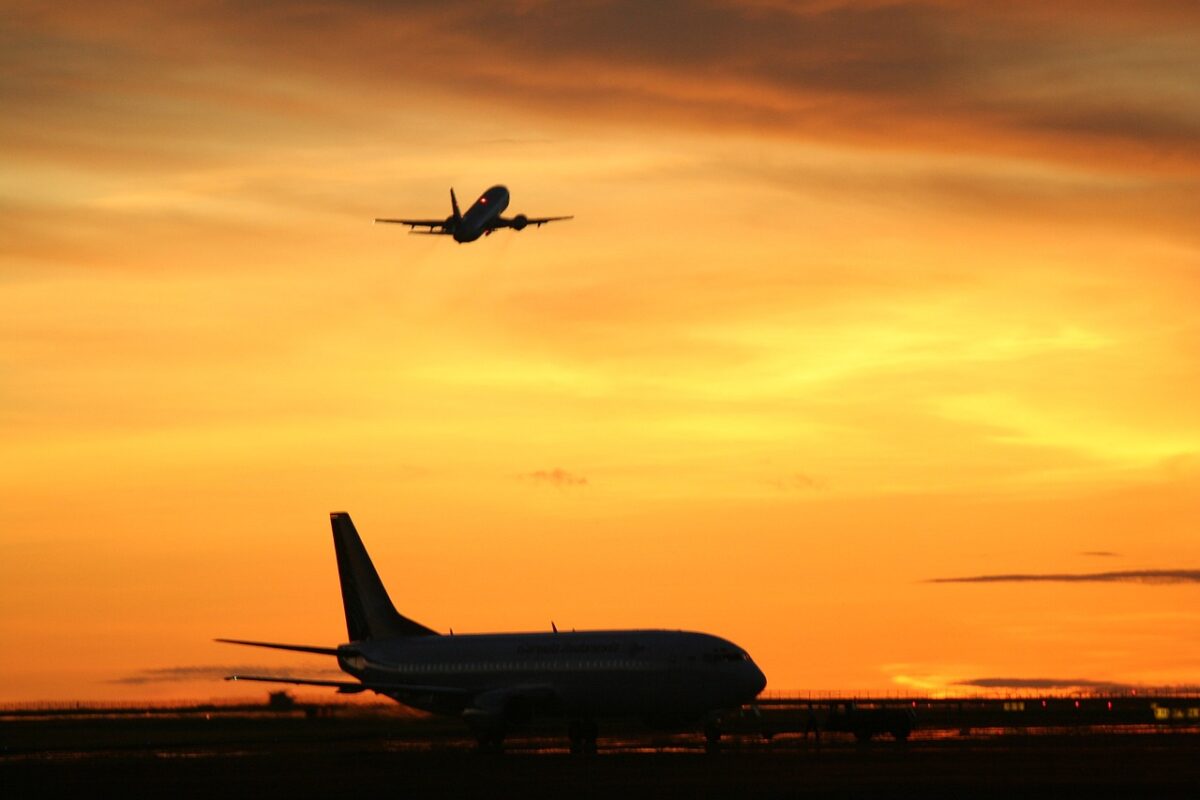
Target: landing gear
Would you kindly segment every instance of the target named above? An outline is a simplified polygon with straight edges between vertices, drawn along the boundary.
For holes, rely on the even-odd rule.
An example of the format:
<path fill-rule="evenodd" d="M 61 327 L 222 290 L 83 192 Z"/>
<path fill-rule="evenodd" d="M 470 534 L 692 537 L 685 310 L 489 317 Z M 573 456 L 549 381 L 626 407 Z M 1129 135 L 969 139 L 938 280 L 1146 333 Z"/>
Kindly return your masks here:
<path fill-rule="evenodd" d="M 710 724 L 705 727 L 704 733 L 705 737 L 705 752 L 709 754 L 716 754 L 720 752 L 721 746 L 721 738 L 722 734 L 719 728 L 715 724 Z"/>
<path fill-rule="evenodd" d="M 503 752 L 503 743 L 504 735 L 502 730 L 476 730 L 477 752 L 483 754 L 499 754 Z"/>
<path fill-rule="evenodd" d="M 597 752 L 598 725 L 592 720 L 579 719 L 570 721 L 568 727 L 568 735 L 570 743 L 570 753 L 575 754 L 593 754 Z"/>

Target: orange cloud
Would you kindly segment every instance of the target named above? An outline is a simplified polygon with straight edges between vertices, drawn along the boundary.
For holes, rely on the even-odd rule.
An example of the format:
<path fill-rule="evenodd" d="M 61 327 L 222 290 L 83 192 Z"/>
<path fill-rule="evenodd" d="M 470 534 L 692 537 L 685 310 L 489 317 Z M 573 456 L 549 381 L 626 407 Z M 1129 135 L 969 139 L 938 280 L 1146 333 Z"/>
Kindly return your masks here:
<path fill-rule="evenodd" d="M 15 27 L 42 39 L 17 55 L 10 79 L 41 116 L 62 101 L 133 79 L 132 91 L 208 104 L 263 127 L 266 112 L 342 128 L 362 119 L 365 86 L 379 100 L 403 106 L 421 86 L 535 109 L 550 116 L 752 131 L 797 139 L 842 142 L 872 148 L 1008 155 L 1078 164 L 1114 172 L 1196 178 L 1200 136 L 1192 90 L 1180 77 L 1196 69 L 1196 53 L 1179 26 L 1195 21 L 1195 10 L 1179 2 L 1078 14 L 1042 13 L 1035 4 L 932 3 L 803 4 L 656 3 L 653 7 L 615 0 L 569 9 L 453 3 L 294 8 L 284 5 L 237 13 L 220 4 L 201 4 L 184 20 L 132 3 L 101 15 L 89 7 L 17 12 Z M 54 77 L 27 68 L 39 48 L 64 55 Z M 96 110 L 99 125 L 125 125 L 128 114 L 104 116 Z M 232 68 L 224 74 L 203 68 L 215 54 Z M 151 130 L 172 120 L 151 114 L 143 121 Z M 353 88 L 337 101 L 338 84 Z M 98 59 L 97 48 L 118 58 Z"/>
<path fill-rule="evenodd" d="M 553 486 L 557 488 L 568 488 L 588 485 L 589 481 L 586 477 L 558 468 L 547 470 L 537 470 L 526 474 L 521 477 L 534 482 Z"/>
<path fill-rule="evenodd" d="M 110 677 L 213 661 L 212 635 L 333 643 L 344 633 L 324 513 L 351 509 L 405 612 L 456 631 L 545 626 L 547 596 L 574 626 L 689 626 L 731 636 L 763 662 L 774 687 L 880 688 L 900 662 L 906 675 L 1110 675 L 1123 682 L 1187 679 L 1198 659 L 1186 583 L 1149 591 L 1127 582 L 997 582 L 949 607 L 926 575 L 1073 574 L 1080 554 L 1101 544 L 1140 564 L 1196 563 L 1197 297 L 1195 4 L 855 3 L 813 3 L 269 5 L 235 9 L 203 0 L 169 12 L 150 4 L 25 4 L 6 9 L 1 53 L 0 260 L 6 307 L 1 317 L 0 500 L 14 534 L 0 543 L 0 681 L 12 697 L 74 697 L 131 690 Z M 576 214 L 569 226 L 498 235 L 464 248 L 369 224 L 375 215 L 445 215 L 449 185 L 466 196 L 497 180 L 509 183 L 515 212 Z M 223 683 L 148 681 L 137 692 L 230 691 Z M 28 652 L 52 652 L 69 628 L 77 659 L 31 664 Z M 711 588 L 735 578 L 756 585 L 735 603 Z"/>

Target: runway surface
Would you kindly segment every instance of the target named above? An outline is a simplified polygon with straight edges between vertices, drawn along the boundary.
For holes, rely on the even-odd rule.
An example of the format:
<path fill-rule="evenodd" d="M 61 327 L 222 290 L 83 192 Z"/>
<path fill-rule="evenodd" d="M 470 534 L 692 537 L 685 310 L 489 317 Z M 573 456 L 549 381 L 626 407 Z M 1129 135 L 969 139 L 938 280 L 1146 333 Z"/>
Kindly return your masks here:
<path fill-rule="evenodd" d="M 905 746 L 882 740 L 863 747 L 848 737 L 827 737 L 819 745 L 799 737 L 733 737 L 719 755 L 705 755 L 699 736 L 640 736 L 602 738 L 597 756 L 568 755 L 563 738 L 545 731 L 511 739 L 504 755 L 478 755 L 456 726 L 419 724 L 386 718 L 343 719 L 251 716 L 244 718 L 158 718 L 21 720 L 0 722 L 0 784 L 6 797 L 28 797 L 67 792 L 81 796 L 167 796 L 176 797 L 253 796 L 327 797 L 348 795 L 409 797 L 770 797 L 1006 797 L 1200 797 L 1200 732 L 1144 729 L 1134 730 L 1011 732 L 966 736 L 918 732 Z"/>

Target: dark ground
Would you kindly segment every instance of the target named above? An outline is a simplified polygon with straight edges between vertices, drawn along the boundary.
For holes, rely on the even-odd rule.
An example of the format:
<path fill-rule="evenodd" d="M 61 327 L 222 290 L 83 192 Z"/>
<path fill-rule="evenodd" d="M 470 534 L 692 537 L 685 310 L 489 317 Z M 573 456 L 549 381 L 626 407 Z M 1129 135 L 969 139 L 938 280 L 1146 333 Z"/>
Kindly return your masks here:
<path fill-rule="evenodd" d="M 767 742 L 757 737 L 733 737 L 720 755 L 704 755 L 699 736 L 634 736 L 601 738 L 598 756 L 570 756 L 556 729 L 536 731 L 511 739 L 508 752 L 499 756 L 477 755 L 455 721 L 444 723 L 379 716 L 307 719 L 300 715 L 201 716 L 6 720 L 0 723 L 0 797 L 100 796 L 225 797 L 236 796 L 351 797 L 614 797 L 626 800 L 643 797 L 1099 798 L 1152 797 L 1200 798 L 1200 732 L 1160 730 L 1057 731 L 966 736 L 919 731 L 906 746 L 883 740 L 861 747 L 848 737 L 827 736 L 820 746 L 790 735 Z"/>

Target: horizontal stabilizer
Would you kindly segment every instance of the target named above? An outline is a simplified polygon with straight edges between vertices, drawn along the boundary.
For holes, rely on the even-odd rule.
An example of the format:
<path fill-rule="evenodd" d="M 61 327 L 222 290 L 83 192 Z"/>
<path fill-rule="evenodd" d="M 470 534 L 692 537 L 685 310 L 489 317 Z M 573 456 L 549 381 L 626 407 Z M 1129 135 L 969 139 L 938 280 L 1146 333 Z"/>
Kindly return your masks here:
<path fill-rule="evenodd" d="M 323 647 L 304 645 L 298 645 L 220 638 L 213 640 L 218 642 L 283 650 L 337 656 L 341 651 L 337 648 Z"/>
<path fill-rule="evenodd" d="M 385 693 L 402 693 L 453 696 L 458 697 L 468 694 L 467 690 L 453 687 L 366 681 L 367 682 L 326 680 L 268 676 L 240 675 L 236 674 L 225 677 L 226 681 L 244 681 L 319 686 L 337 688 L 340 693 L 354 693 L 369 690 Z"/>
<path fill-rule="evenodd" d="M 244 681 L 330 687 L 335 687 L 342 693 L 351 693 L 364 691 L 370 687 L 358 682 L 310 679 L 263 676 L 241 675 L 230 675 L 225 678 L 226 681 Z"/>

